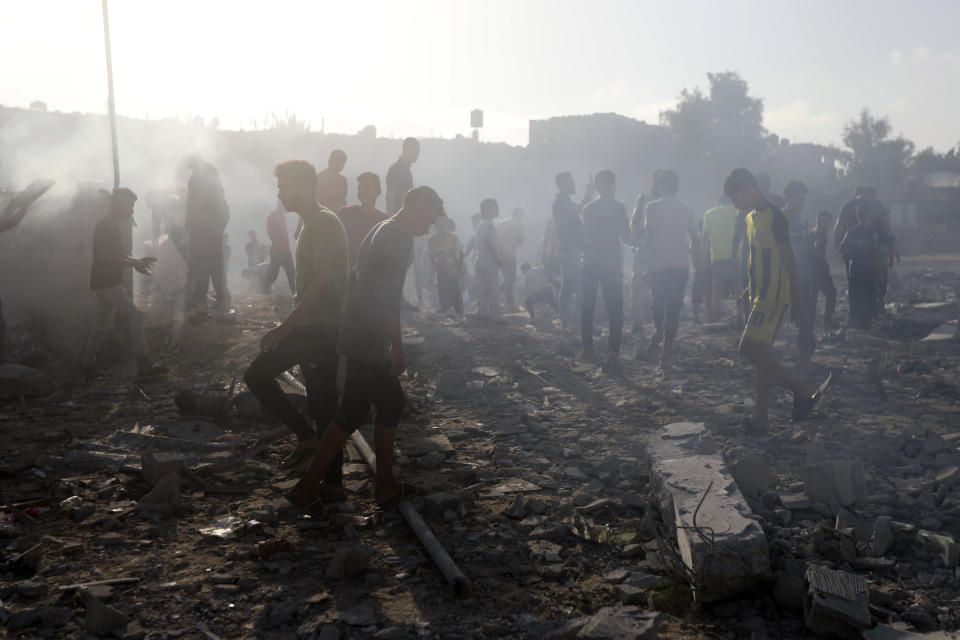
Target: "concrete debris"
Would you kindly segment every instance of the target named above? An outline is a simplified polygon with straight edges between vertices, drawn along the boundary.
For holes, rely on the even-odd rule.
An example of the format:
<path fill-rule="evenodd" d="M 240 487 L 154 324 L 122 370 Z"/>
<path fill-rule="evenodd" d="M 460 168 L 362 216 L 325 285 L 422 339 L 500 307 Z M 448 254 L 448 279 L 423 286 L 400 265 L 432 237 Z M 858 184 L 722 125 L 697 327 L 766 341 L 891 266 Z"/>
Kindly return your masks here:
<path fill-rule="evenodd" d="M 838 571 L 811 564 L 807 569 L 805 576 L 807 593 L 804 602 L 804 617 L 807 628 L 817 635 L 840 638 L 860 638 L 862 630 L 869 628 L 871 624 L 867 584 L 863 577 L 843 571 Z"/>
<path fill-rule="evenodd" d="M 372 550 L 368 547 L 361 545 L 342 547 L 336 551 L 326 569 L 326 576 L 329 578 L 339 579 L 356 575 L 366 570 L 369 566 L 372 555 Z"/>
<path fill-rule="evenodd" d="M 757 580 L 769 577 L 771 572 L 766 536 L 723 461 L 718 455 L 697 452 L 714 450 L 709 432 L 703 424 L 678 423 L 669 425 L 650 435 L 647 446 L 651 485 L 666 527 L 672 531 L 684 563 L 695 576 L 695 600 L 706 601 L 728 598 L 754 585 Z"/>
<path fill-rule="evenodd" d="M 873 525 L 872 542 L 872 549 L 875 557 L 883 557 L 891 548 L 895 540 L 893 530 L 891 526 L 891 520 L 889 516 L 882 516 L 877 518 Z"/>
<path fill-rule="evenodd" d="M 588 618 L 577 634 L 576 638 L 595 640 L 656 640 L 663 618 L 661 614 L 640 609 L 634 606 L 604 607 Z"/>
<path fill-rule="evenodd" d="M 181 493 L 181 480 L 179 474 L 171 473 L 160 479 L 151 491 L 141 498 L 137 505 L 138 510 L 167 514 L 174 513 L 180 505 Z"/>
<path fill-rule="evenodd" d="M 106 635 L 126 628 L 130 621 L 128 616 L 115 608 L 105 604 L 100 599 L 88 594 L 85 598 L 85 628 L 88 633 L 95 635 Z"/>
<path fill-rule="evenodd" d="M 800 471 L 805 487 L 805 492 L 813 501 L 828 504 L 835 502 L 842 506 L 847 507 L 864 500 L 866 495 L 863 461 L 837 460 L 802 467 Z"/>
<path fill-rule="evenodd" d="M 740 489 L 745 495 L 758 496 L 776 485 L 777 478 L 773 471 L 764 459 L 762 454 L 758 452 L 749 452 L 737 462 L 733 470 L 734 476 Z"/>

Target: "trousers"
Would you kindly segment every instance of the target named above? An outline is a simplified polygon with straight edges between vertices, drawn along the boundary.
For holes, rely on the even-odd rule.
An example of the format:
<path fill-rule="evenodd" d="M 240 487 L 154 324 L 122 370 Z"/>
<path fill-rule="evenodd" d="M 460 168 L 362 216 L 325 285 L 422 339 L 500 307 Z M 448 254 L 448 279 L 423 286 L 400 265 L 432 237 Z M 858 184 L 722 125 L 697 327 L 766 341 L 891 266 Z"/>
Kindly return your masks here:
<path fill-rule="evenodd" d="M 142 314 L 122 284 L 119 284 L 108 288 L 95 290 L 97 301 L 97 310 L 94 325 L 88 337 L 83 359 L 83 366 L 92 366 L 96 364 L 96 358 L 105 337 L 112 327 L 115 315 L 118 313 L 125 318 L 129 331 L 132 350 L 135 357 L 139 359 L 146 355 L 146 343 L 143 326 Z"/>

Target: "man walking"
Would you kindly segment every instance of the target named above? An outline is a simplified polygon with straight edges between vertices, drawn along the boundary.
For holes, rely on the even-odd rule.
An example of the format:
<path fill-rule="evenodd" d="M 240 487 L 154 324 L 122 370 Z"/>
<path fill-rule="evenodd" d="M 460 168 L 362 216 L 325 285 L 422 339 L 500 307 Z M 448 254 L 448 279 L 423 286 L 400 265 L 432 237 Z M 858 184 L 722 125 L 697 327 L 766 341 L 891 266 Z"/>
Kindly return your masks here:
<path fill-rule="evenodd" d="M 351 273 L 351 285 L 353 281 L 353 271 L 356 265 L 357 256 L 361 243 L 372 228 L 388 218 L 375 206 L 381 193 L 380 177 L 373 172 L 363 172 L 357 178 L 357 196 L 359 204 L 341 208 L 337 213 L 346 231 L 349 255 L 349 266 Z"/>
<path fill-rule="evenodd" d="M 604 369 L 610 373 L 620 373 L 619 352 L 621 344 L 623 323 L 623 283 L 621 241 L 631 246 L 636 243 L 630 232 L 626 209 L 623 204 L 615 200 L 616 188 L 615 174 L 610 170 L 606 169 L 596 173 L 595 182 L 599 197 L 583 209 L 583 235 L 581 333 L 583 356 L 589 358 L 593 356 L 593 342 L 594 314 L 598 289 L 602 289 L 603 296 L 609 320 L 608 356 Z"/>
<path fill-rule="evenodd" d="M 421 186 L 407 192 L 400 210 L 392 217 L 374 227 L 361 246 L 357 261 L 357 281 L 352 291 L 344 314 L 339 344 L 340 353 L 347 357 L 347 369 L 341 410 L 323 431 L 317 452 L 307 472 L 289 494 L 289 499 L 316 517 L 324 514 L 320 481 L 353 432 L 369 418 L 371 405 L 375 406 L 374 429 L 376 464 L 375 501 L 382 506 L 417 494 L 417 489 L 395 479 L 393 471 L 394 445 L 405 398 L 399 379 L 406 366 L 402 343 L 401 322 L 402 290 L 413 247 L 413 237 L 426 234 L 432 224 L 444 214 L 442 201 L 432 188 Z"/>
<path fill-rule="evenodd" d="M 589 183 L 584 197 L 579 205 L 574 203 L 571 198 L 575 191 L 575 183 L 569 171 L 556 175 L 555 182 L 558 192 L 551 211 L 557 237 L 558 245 L 557 255 L 561 272 L 561 283 L 559 297 L 560 318 L 562 327 L 567 328 L 570 323 L 570 303 L 573 296 L 577 296 L 578 310 L 576 317 L 580 316 L 579 309 L 582 305 L 581 257 L 583 246 L 583 229 L 581 215 L 584 206 L 593 198 L 594 192 L 593 181 Z"/>
<path fill-rule="evenodd" d="M 186 224 L 189 246 L 188 285 L 188 309 L 201 309 L 206 306 L 207 296 L 211 282 L 216 294 L 215 310 L 226 311 L 230 304 L 230 293 L 227 286 L 223 246 L 223 238 L 229 217 L 229 211 L 218 172 L 213 165 L 195 154 L 187 158 L 185 163 L 191 174 L 188 183 L 186 210 Z"/>
<path fill-rule="evenodd" d="M 747 169 L 740 168 L 731 172 L 724 182 L 723 193 L 730 198 L 737 210 L 750 212 L 745 216 L 745 240 L 749 254 L 749 312 L 738 352 L 757 366 L 756 404 L 750 429 L 760 432 L 769 432 L 768 408 L 769 397 L 774 381 L 778 380 L 787 385 L 794 393 L 792 419 L 795 423 L 808 416 L 820 398 L 819 391 L 793 374 L 775 356 L 772 348 L 780 322 L 792 303 L 792 320 L 802 327 L 808 320 L 797 287 L 797 270 L 790 242 L 788 221 L 781 210 L 768 201 Z"/>
<path fill-rule="evenodd" d="M 96 359 L 106 334 L 112 330 L 114 317 L 117 312 L 124 317 L 129 333 L 131 347 L 137 363 L 137 376 L 144 377 L 165 373 L 166 369 L 154 366 L 148 358 L 142 314 L 123 285 L 124 267 L 131 267 L 139 273 L 149 276 L 151 267 L 157 260 L 153 257 L 134 259 L 128 255 L 125 249 L 124 236 L 129 230 L 137 196 L 132 190 L 120 187 L 111 193 L 109 213 L 96 224 L 93 240 L 93 257 L 89 287 L 97 296 L 97 310 L 95 323 L 88 337 L 82 364 L 84 377 L 96 376 Z"/>
<path fill-rule="evenodd" d="M 503 257 L 503 283 L 506 306 L 511 310 L 515 307 L 514 292 L 517 276 L 517 251 L 524 241 L 524 229 L 523 222 L 524 212 L 522 208 L 518 207 L 513 210 L 512 217 L 504 219 L 497 224 L 497 233 Z"/>
<path fill-rule="evenodd" d="M 267 231 L 270 242 L 269 263 L 265 273 L 262 288 L 264 293 L 269 294 L 281 268 L 284 270 L 288 284 L 292 294 L 296 292 L 295 279 L 295 268 L 290 246 L 290 239 L 285 217 L 286 210 L 278 199 L 276 207 L 267 217 Z"/>
<path fill-rule="evenodd" d="M 298 364 L 304 377 L 310 414 L 318 428 L 331 420 L 337 409 L 337 375 L 338 365 L 337 344 L 341 317 L 347 293 L 348 263 L 346 234 L 337 216 L 316 202 L 316 172 L 312 164 L 302 160 L 288 160 L 275 168 L 279 197 L 285 209 L 297 213 L 304 225 L 296 243 L 296 281 L 295 306 L 280 325 L 266 333 L 261 341 L 261 351 L 245 372 L 244 379 L 249 389 L 260 402 L 297 436 L 298 443 L 295 449 L 282 463 L 282 468 L 294 468 L 316 451 L 319 441 L 317 432 L 292 404 L 274 378 L 284 371 Z M 330 466 L 325 485 L 331 498 L 342 497 L 341 464 Z"/>

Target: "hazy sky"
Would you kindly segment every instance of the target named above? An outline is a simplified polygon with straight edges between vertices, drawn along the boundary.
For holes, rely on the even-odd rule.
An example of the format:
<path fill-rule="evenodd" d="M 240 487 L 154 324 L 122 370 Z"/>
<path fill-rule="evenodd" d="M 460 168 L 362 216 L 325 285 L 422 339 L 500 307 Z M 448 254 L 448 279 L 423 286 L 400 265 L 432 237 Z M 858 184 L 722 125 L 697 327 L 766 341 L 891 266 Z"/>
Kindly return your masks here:
<path fill-rule="evenodd" d="M 751 0 L 650 2 L 638 0 L 355 0 L 331 1 L 174 0 L 113 0 L 110 4 L 117 106 L 120 114 L 138 117 L 218 117 L 223 128 L 247 128 L 270 112 L 294 112 L 317 130 L 352 133 L 371 123 L 385 136 L 469 134 L 469 109 L 485 109 L 484 139 L 526 144 L 528 119 L 562 115 L 613 111 L 655 123 L 683 87 L 706 86 L 706 71 L 739 70 L 754 94 L 765 99 L 767 128 L 794 141 L 839 143 L 843 123 L 865 106 L 892 119 L 893 127 L 919 144 L 944 150 L 960 142 L 960 1 L 818 0 L 787 2 Z M 105 112 L 106 88 L 99 0 L 0 0 L 0 105 L 21 106 L 43 99 L 51 110 Z"/>

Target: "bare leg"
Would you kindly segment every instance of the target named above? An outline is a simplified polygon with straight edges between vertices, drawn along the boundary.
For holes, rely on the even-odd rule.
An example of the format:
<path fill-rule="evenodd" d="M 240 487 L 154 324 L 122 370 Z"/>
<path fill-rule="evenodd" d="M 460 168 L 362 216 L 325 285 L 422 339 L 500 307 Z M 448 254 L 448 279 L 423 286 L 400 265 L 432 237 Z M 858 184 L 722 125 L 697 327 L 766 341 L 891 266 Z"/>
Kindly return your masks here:
<path fill-rule="evenodd" d="M 396 428 L 377 425 L 374 430 L 376 461 L 376 478 L 375 499 L 378 504 L 385 503 L 400 494 L 400 486 L 393 474 L 393 466 L 394 446 L 396 434 Z"/>
<path fill-rule="evenodd" d="M 796 395 L 805 396 L 812 396 L 816 390 L 813 386 L 798 378 L 778 360 L 774 356 L 771 346 L 745 337 L 740 344 L 740 354 L 748 358 L 758 367 L 760 376 L 768 378 L 775 377 L 791 389 Z"/>
<path fill-rule="evenodd" d="M 309 504 L 316 501 L 320 497 L 318 489 L 329 466 L 344 447 L 350 435 L 335 423 L 331 422 L 320 437 L 318 450 L 307 471 L 291 492 L 302 504 Z"/>

